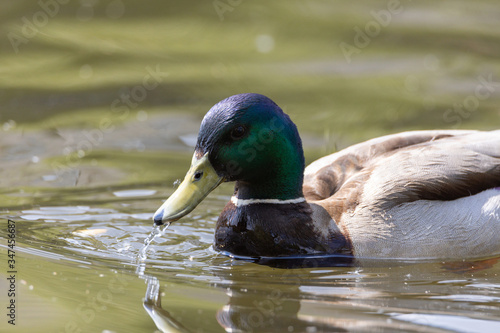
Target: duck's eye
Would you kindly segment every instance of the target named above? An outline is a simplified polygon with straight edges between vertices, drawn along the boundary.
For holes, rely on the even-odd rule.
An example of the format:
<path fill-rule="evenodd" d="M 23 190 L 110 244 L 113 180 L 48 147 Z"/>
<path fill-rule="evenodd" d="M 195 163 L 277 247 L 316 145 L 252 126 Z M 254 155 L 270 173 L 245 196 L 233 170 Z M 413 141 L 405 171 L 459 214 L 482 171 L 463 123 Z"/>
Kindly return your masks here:
<path fill-rule="evenodd" d="M 237 140 L 243 137 L 246 133 L 246 128 L 243 126 L 242 125 L 235 127 L 231 132 L 231 137 L 233 140 Z"/>
<path fill-rule="evenodd" d="M 203 171 L 198 171 L 194 174 L 193 179 L 193 181 L 199 181 L 203 176 Z"/>

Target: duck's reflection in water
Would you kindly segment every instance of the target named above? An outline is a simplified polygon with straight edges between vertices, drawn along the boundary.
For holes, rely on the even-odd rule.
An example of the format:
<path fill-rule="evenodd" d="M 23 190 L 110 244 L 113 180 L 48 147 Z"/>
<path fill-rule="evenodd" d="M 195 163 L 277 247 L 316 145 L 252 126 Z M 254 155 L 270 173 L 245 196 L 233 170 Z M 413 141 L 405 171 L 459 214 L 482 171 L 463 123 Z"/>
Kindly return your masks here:
<path fill-rule="evenodd" d="M 318 327 L 317 323 L 312 322 L 306 318 L 299 318 L 298 313 L 300 309 L 299 292 L 299 287 L 292 288 L 285 285 L 281 287 L 273 286 L 273 291 L 263 298 L 261 292 L 252 292 L 240 287 L 229 288 L 227 293 L 231 300 L 216 313 L 216 318 L 221 327 L 227 332 L 318 332 Z M 161 293 L 159 279 L 152 277 L 146 279 L 148 284 L 146 294 L 143 304 L 145 309 L 161 332 L 191 332 L 181 324 L 172 316 L 168 310 L 163 308 L 161 304 Z M 322 323 L 320 332 L 345 332 L 345 330 L 329 323 Z"/>
<path fill-rule="evenodd" d="M 299 298 L 300 289 L 296 286 L 282 285 L 273 286 L 271 293 L 265 294 L 265 292 L 245 289 L 236 287 L 231 289 L 229 303 L 216 312 L 216 318 L 219 324 L 228 332 L 318 332 L 318 327 L 317 323 L 312 322 L 298 315 L 301 305 Z M 345 330 L 336 326 L 333 324 L 322 324 L 319 331 L 326 332 L 344 332 Z"/>
<path fill-rule="evenodd" d="M 143 276 L 147 283 L 147 288 L 145 297 L 143 303 L 144 308 L 153 320 L 158 329 L 162 332 L 169 333 L 185 333 L 190 331 L 172 317 L 168 311 L 162 308 L 161 301 L 160 281 L 156 277 L 148 276 Z"/>
<path fill-rule="evenodd" d="M 309 259 L 303 263 L 306 268 L 280 269 L 260 265 L 246 264 L 239 261 L 231 263 L 226 259 L 214 258 L 210 271 L 211 276 L 200 276 L 205 280 L 213 281 L 210 290 L 223 290 L 228 297 L 227 301 L 218 300 L 216 304 L 225 304 L 208 317 L 213 323 L 210 330 L 219 325 L 227 332 L 371 332 L 375 331 L 386 332 L 401 330 L 408 332 L 441 332 L 439 323 L 426 323 L 423 327 L 420 321 L 404 320 L 405 316 L 434 316 L 442 311 L 444 305 L 449 307 L 448 313 L 455 316 L 462 316 L 478 307 L 471 305 L 449 301 L 450 295 L 466 294 L 471 297 L 478 292 L 473 285 L 471 292 L 466 290 L 473 280 L 464 279 L 463 274 L 470 273 L 474 278 L 487 277 L 489 269 L 497 262 L 498 258 L 466 262 L 429 262 L 415 263 L 398 261 L 385 263 L 371 267 L 325 267 L 326 262 Z M 160 297 L 160 281 L 156 278 L 143 275 L 148 284 L 144 305 L 145 309 L 162 332 L 190 332 L 171 315 L 168 309 L 162 308 Z M 198 327 L 195 331 L 207 331 L 207 327 Z M 478 295 L 477 302 L 481 302 L 483 295 Z M 457 273 L 462 279 L 457 281 Z M 207 298 L 200 295 L 199 300 Z M 348 262 L 340 265 L 349 266 Z M 183 317 L 183 324 L 188 324 Z M 444 298 L 442 302 L 435 301 Z"/>
<path fill-rule="evenodd" d="M 301 288 L 304 270 L 299 273 L 295 270 L 270 269 L 263 276 L 257 268 L 245 268 L 241 267 L 226 267 L 226 269 L 217 269 L 211 272 L 226 283 L 217 284 L 223 287 L 230 301 L 216 312 L 215 317 L 220 326 L 228 332 L 345 332 L 346 330 L 337 326 L 334 318 L 328 318 L 327 322 L 318 323 L 310 316 L 299 314 L 301 307 Z M 181 324 L 170 314 L 169 310 L 162 307 L 160 281 L 155 277 L 144 275 L 140 276 L 147 281 L 147 290 L 143 305 L 146 311 L 151 317 L 160 331 L 165 332 L 190 332 L 187 328 Z M 264 282 L 270 280 L 276 281 L 271 285 Z"/>

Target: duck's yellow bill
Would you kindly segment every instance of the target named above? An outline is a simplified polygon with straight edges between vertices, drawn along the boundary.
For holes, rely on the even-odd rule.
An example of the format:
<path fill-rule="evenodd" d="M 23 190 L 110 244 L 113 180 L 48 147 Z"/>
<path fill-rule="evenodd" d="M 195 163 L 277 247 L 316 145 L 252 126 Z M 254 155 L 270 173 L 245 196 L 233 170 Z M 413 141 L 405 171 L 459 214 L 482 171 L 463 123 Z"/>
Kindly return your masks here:
<path fill-rule="evenodd" d="M 195 154 L 192 161 L 191 167 L 179 187 L 163 204 L 156 212 L 153 217 L 155 224 L 160 225 L 164 223 L 169 223 L 178 220 L 189 213 L 213 190 L 224 181 L 224 178 L 219 176 L 214 169 L 208 159 L 207 153 L 202 158 L 198 159 Z"/>

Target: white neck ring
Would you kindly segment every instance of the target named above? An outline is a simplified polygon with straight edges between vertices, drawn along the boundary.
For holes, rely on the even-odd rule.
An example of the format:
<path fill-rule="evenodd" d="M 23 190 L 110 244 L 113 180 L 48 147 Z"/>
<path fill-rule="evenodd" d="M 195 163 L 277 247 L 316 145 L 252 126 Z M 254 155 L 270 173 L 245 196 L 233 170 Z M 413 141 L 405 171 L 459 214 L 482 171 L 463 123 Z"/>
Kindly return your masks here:
<path fill-rule="evenodd" d="M 305 198 L 302 197 L 298 198 L 285 200 L 275 199 L 240 199 L 235 196 L 231 196 L 231 202 L 237 207 L 245 206 L 253 204 L 296 204 L 306 202 Z"/>

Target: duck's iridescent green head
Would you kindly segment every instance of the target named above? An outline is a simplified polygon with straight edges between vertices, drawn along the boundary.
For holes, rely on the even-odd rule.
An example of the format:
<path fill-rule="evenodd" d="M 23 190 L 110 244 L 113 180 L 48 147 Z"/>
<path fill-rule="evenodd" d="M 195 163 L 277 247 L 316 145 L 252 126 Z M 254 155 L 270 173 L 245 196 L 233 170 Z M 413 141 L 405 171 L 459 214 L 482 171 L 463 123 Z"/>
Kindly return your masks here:
<path fill-rule="evenodd" d="M 236 181 L 236 196 L 240 199 L 269 199 L 288 200 L 302 197 L 302 186 L 304 166 L 304 159 L 301 140 L 295 125 L 285 113 L 270 99 L 260 94 L 241 94 L 232 96 L 218 103 L 209 110 L 202 122 L 191 167 L 179 189 L 172 195 L 156 213 L 154 219 L 156 223 L 169 222 L 176 220 L 187 214 L 215 188 L 223 181 Z"/>

